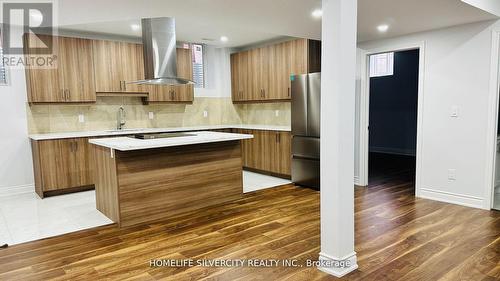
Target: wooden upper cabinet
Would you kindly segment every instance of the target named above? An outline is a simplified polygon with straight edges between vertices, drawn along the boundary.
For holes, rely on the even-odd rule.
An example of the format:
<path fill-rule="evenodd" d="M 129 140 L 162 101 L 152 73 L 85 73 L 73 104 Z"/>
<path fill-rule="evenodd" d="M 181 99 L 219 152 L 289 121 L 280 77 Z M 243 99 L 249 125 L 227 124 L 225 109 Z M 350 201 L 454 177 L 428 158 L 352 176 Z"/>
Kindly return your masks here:
<path fill-rule="evenodd" d="M 296 40 L 292 40 L 287 43 L 287 47 L 290 52 L 290 71 L 291 75 L 304 74 L 308 73 L 308 69 L 307 65 L 308 61 L 308 41 L 310 40 L 304 39 L 298 39 Z"/>
<path fill-rule="evenodd" d="M 55 45 L 53 54 L 57 56 L 56 67 L 52 68 L 26 68 L 26 75 L 28 92 L 28 101 L 31 103 L 50 103 L 61 102 L 65 103 L 76 102 L 96 102 L 96 97 L 94 83 L 93 60 L 93 55 L 91 45 L 91 40 L 77 38 L 59 37 L 51 37 L 47 35 L 41 35 L 25 34 L 24 39 L 25 46 L 28 51 L 30 47 L 43 46 L 41 41 L 37 37 L 53 38 Z"/>
<path fill-rule="evenodd" d="M 239 79 L 240 75 L 240 61 L 239 57 L 240 57 L 242 53 L 235 53 L 230 55 L 231 78 L 231 86 L 232 100 L 235 101 L 240 101 L 242 97 L 242 91 L 240 88 L 240 83 Z"/>
<path fill-rule="evenodd" d="M 117 60 L 121 63 L 121 76 L 120 80 L 123 80 L 122 92 L 130 92 L 134 93 L 149 92 L 149 85 L 128 84 L 131 82 L 145 79 L 144 68 L 143 48 L 142 44 L 136 44 L 132 43 L 120 42 L 120 52 L 121 60 Z"/>
<path fill-rule="evenodd" d="M 56 60 L 57 67 L 44 69 L 40 68 L 25 68 L 28 94 L 28 102 L 65 102 L 64 98 L 62 81 L 60 81 L 60 72 L 59 74 L 60 61 Z M 30 33 L 23 36 L 25 52 L 29 54 L 28 50 L 31 48 L 43 47 L 43 42 L 34 35 Z M 39 35 L 38 38 L 46 40 L 50 40 L 50 36 L 44 35 Z M 59 57 L 57 45 L 56 47 L 55 45 L 53 51 L 55 56 Z"/>
<path fill-rule="evenodd" d="M 182 85 L 170 86 L 166 85 L 152 86 L 154 89 L 149 95 L 149 102 L 192 102 L 194 98 L 194 85 L 190 84 L 191 85 Z M 178 77 L 193 80 L 192 54 L 191 49 L 177 48 L 177 72 Z"/>
<path fill-rule="evenodd" d="M 278 100 L 291 100 L 291 88 L 290 75 L 303 74 L 320 71 L 321 51 L 321 42 L 307 39 L 297 39 L 294 40 L 236 53 L 231 55 L 231 73 L 232 93 L 233 101 L 238 102 L 254 102 Z"/>
<path fill-rule="evenodd" d="M 122 76 L 121 71 L 120 42 L 103 40 L 94 40 L 93 43 L 94 65 L 95 79 L 95 84 L 96 92 L 121 92 L 123 85 L 121 78 Z"/>
<path fill-rule="evenodd" d="M 67 102 L 96 102 L 96 97 L 92 53 L 92 49 L 91 40 L 78 38 L 59 37 L 59 44 L 60 72 L 62 72 L 62 78 L 59 80 L 63 82 L 64 93 Z"/>
<path fill-rule="evenodd" d="M 231 77 L 232 97 L 233 101 L 242 101 L 246 100 L 251 90 L 249 89 L 248 84 L 248 74 L 251 73 L 248 68 L 249 66 L 249 52 L 247 51 L 231 54 Z"/>
<path fill-rule="evenodd" d="M 260 49 L 254 49 L 248 51 L 248 63 L 246 67 L 242 66 L 248 77 L 247 91 L 246 92 L 243 100 L 258 100 L 262 99 L 261 77 L 260 73 L 261 55 Z"/>
<path fill-rule="evenodd" d="M 94 68 L 96 79 L 96 92 L 121 92 L 142 93 L 150 91 L 147 85 L 143 85 L 127 84 L 131 82 L 144 79 L 144 64 L 141 44 L 102 40 L 93 40 L 94 64 Z"/>
<path fill-rule="evenodd" d="M 287 43 L 280 43 L 270 47 L 271 53 L 269 61 L 269 95 L 265 98 L 274 99 L 290 99 L 291 89 L 290 79 L 291 69 L 291 51 L 288 47 Z"/>

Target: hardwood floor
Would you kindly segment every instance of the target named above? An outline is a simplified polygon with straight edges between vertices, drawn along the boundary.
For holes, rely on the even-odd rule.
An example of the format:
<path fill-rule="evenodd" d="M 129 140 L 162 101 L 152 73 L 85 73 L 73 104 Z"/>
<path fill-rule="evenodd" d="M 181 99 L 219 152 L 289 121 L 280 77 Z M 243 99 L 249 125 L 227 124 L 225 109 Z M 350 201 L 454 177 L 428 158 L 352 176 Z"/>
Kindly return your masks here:
<path fill-rule="evenodd" d="M 0 249 L 0 280 L 96 280 L 100 279 L 123 280 L 197 280 L 205 278 L 216 280 L 333 280 L 334 278 L 313 268 L 301 267 L 252 268 L 244 267 L 181 267 L 177 268 L 149 266 L 150 259 L 300 259 L 317 259 L 319 250 L 319 192 L 286 184 L 286 186 L 246 194 L 243 198 L 235 202 L 188 213 L 171 220 L 119 229 L 114 226 L 102 227 Z M 500 212 L 480 210 L 415 198 L 412 179 L 409 173 L 400 173 L 388 178 L 374 179 L 369 188 L 355 188 L 356 247 L 359 269 L 341 280 L 500 280 Z"/>

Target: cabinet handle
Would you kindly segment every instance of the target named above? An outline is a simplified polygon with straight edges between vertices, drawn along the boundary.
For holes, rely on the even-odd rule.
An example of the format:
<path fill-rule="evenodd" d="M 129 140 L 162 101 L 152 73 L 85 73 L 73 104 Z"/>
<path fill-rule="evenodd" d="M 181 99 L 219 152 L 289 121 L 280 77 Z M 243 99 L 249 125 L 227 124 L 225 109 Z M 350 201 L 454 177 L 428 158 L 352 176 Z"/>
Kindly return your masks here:
<path fill-rule="evenodd" d="M 74 142 L 75 146 L 75 153 L 78 149 L 78 142 L 76 141 Z"/>
<path fill-rule="evenodd" d="M 123 87 L 126 92 L 126 83 L 127 82 L 123 81 Z"/>
<path fill-rule="evenodd" d="M 66 100 L 65 93 L 64 89 L 61 89 L 61 94 L 62 100 Z"/>
<path fill-rule="evenodd" d="M 64 89 L 64 100 L 67 101 L 69 100 L 69 90 L 68 89 Z"/>
<path fill-rule="evenodd" d="M 291 89 L 292 88 L 288 87 L 288 94 L 287 92 L 289 98 L 291 95 Z"/>

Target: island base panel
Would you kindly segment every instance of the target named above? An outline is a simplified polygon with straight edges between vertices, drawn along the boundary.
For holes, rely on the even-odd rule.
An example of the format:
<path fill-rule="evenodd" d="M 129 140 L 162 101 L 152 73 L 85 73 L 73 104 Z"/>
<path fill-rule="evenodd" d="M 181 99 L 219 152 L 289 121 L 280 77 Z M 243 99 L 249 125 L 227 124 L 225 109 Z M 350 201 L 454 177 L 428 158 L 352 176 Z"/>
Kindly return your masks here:
<path fill-rule="evenodd" d="M 119 206 L 119 224 L 123 227 L 168 218 L 182 213 L 231 201 L 240 198 L 243 188 L 242 177 L 241 150 L 239 141 L 222 142 L 132 151 L 115 151 L 113 159 L 115 163 L 116 170 L 117 196 L 111 199 L 119 202 L 113 206 Z M 108 148 L 106 156 L 112 157 Z M 109 202 L 108 199 L 101 202 Z"/>

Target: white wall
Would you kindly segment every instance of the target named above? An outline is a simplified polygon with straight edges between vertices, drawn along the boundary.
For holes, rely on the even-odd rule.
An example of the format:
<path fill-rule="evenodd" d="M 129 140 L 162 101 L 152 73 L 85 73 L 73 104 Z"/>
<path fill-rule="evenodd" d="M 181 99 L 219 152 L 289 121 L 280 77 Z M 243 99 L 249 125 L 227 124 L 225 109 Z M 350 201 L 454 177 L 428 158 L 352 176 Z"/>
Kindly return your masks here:
<path fill-rule="evenodd" d="M 485 191 L 490 182 L 487 177 L 486 164 L 488 160 L 486 145 L 487 138 L 489 86 L 492 30 L 500 30 L 500 21 L 490 21 L 421 33 L 390 39 L 361 43 L 357 47 L 369 51 L 383 48 L 425 43 L 425 52 L 424 60 L 425 66 L 424 82 L 423 121 L 422 165 L 420 187 L 420 196 L 469 206 L 487 208 L 484 199 L 488 196 Z M 460 114 L 458 118 L 449 117 L 452 106 L 458 106 Z M 456 169 L 456 180 L 448 180 L 448 169 Z"/>
<path fill-rule="evenodd" d="M 34 190 L 34 180 L 33 176 L 31 152 L 28 136 L 26 109 L 26 87 L 24 70 L 20 69 L 12 69 L 8 72 L 10 83 L 8 86 L 0 86 L 0 95 L 2 98 L 0 105 L 0 120 L 2 120 L 2 127 L 0 131 L 0 196 L 8 195 L 16 193 L 20 193 Z"/>

